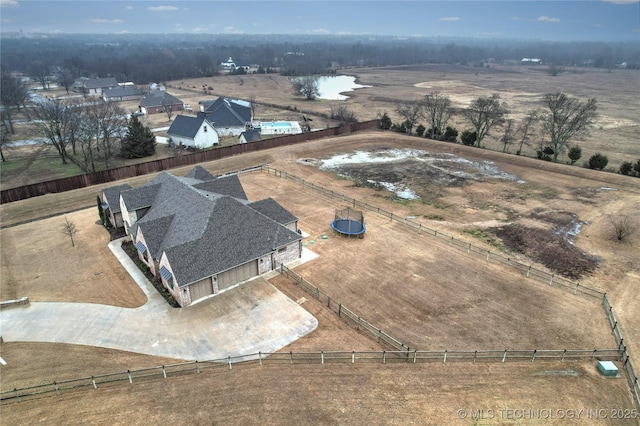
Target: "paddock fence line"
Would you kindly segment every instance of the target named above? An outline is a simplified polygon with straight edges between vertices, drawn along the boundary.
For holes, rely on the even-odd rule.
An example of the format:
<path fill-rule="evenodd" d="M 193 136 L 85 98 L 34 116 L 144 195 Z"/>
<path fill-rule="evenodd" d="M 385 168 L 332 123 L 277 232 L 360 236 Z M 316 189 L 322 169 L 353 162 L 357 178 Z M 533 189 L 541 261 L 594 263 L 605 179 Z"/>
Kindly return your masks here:
<path fill-rule="evenodd" d="M 241 154 L 306 142 L 327 137 L 347 135 L 355 132 L 378 128 L 378 120 L 370 120 L 304 133 L 292 135 L 285 135 L 244 144 L 237 144 L 179 156 L 155 160 L 137 164 L 90 173 L 47 181 L 7 189 L 0 191 L 0 203 L 7 203 L 51 193 L 58 193 L 143 175 L 220 159 Z"/>
<path fill-rule="evenodd" d="M 580 294 L 600 299 L 604 296 L 604 292 L 554 274 L 539 269 L 497 252 L 483 248 L 459 239 L 445 233 L 426 226 L 414 219 L 392 213 L 372 204 L 360 201 L 333 190 L 327 189 L 287 172 L 272 168 L 268 165 L 263 165 L 262 170 L 268 174 L 290 180 L 304 187 L 326 196 L 340 201 L 353 207 L 373 212 L 403 225 L 421 235 L 434 238 L 462 251 L 484 259 L 488 262 L 498 263 L 515 270 L 528 278 L 533 278 L 546 284 L 567 289 L 575 294 Z"/>
<path fill-rule="evenodd" d="M 605 293 L 602 300 L 602 305 L 607 315 L 608 321 L 617 344 L 618 348 L 621 352 L 623 368 L 625 371 L 631 390 L 634 400 L 640 409 L 640 383 L 637 375 L 631 360 L 619 326 L 611 305 Z"/>
<path fill-rule="evenodd" d="M 620 360 L 620 351 L 615 349 L 571 350 L 534 350 L 491 350 L 457 351 L 440 350 L 436 351 L 332 351 L 255 353 L 204 361 L 194 361 L 87 376 L 75 379 L 56 381 L 39 385 L 12 389 L 0 392 L 0 401 L 5 404 L 26 401 L 37 396 L 60 395 L 64 392 L 82 389 L 94 389 L 114 383 L 127 383 L 132 384 L 144 380 L 173 377 L 192 374 L 200 374 L 208 370 L 232 370 L 234 364 L 253 365 L 285 365 L 308 364 L 322 365 L 329 364 L 348 364 L 363 363 L 383 365 L 388 364 L 423 364 L 439 362 L 502 362 L 569 361 Z"/>
<path fill-rule="evenodd" d="M 332 298 L 327 294 L 281 263 L 280 268 L 280 273 L 293 281 L 309 294 L 322 303 L 350 326 L 356 327 L 354 328 L 365 333 L 367 337 L 371 338 L 384 345 L 409 356 L 410 347 L 367 321 L 341 303 Z"/>
<path fill-rule="evenodd" d="M 423 225 L 414 219 L 392 213 L 369 203 L 363 202 L 305 180 L 293 174 L 264 165 L 262 171 L 274 176 L 287 179 L 327 197 L 338 200 L 351 206 L 376 213 L 393 221 L 401 223 L 408 228 L 426 237 L 432 237 L 468 254 L 483 258 L 488 262 L 494 262 L 510 268 L 527 277 L 549 285 L 565 289 L 576 295 L 582 295 L 600 300 L 608 319 L 617 345 L 622 352 L 624 368 L 628 378 L 633 396 L 639 409 L 640 407 L 640 384 L 613 311 L 605 292 L 583 285 L 579 283 L 536 268 L 531 265 L 524 264 L 507 256 L 472 244 Z"/>

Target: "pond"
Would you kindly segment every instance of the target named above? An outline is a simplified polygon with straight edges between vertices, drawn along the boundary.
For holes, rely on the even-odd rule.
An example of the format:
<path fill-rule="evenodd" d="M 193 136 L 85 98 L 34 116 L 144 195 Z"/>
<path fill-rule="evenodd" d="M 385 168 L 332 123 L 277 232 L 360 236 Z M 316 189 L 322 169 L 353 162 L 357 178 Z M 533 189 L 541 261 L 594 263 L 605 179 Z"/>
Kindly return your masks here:
<path fill-rule="evenodd" d="M 356 77 L 343 75 L 344 76 L 323 76 L 318 78 L 319 99 L 334 100 L 344 100 L 348 99 L 348 96 L 342 95 L 342 93 L 352 91 L 361 88 L 371 87 L 373 86 L 362 85 L 355 83 Z"/>

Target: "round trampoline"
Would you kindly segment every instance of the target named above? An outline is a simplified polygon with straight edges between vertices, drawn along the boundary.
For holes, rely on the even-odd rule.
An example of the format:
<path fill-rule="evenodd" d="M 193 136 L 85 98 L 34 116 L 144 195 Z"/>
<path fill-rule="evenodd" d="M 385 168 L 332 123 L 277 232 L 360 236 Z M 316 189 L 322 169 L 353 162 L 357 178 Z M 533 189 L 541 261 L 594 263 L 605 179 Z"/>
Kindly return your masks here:
<path fill-rule="evenodd" d="M 334 219 L 331 224 L 332 229 L 341 234 L 349 236 L 358 236 L 362 237 L 366 229 L 362 212 L 353 210 L 349 208 L 342 210 L 336 210 Z"/>

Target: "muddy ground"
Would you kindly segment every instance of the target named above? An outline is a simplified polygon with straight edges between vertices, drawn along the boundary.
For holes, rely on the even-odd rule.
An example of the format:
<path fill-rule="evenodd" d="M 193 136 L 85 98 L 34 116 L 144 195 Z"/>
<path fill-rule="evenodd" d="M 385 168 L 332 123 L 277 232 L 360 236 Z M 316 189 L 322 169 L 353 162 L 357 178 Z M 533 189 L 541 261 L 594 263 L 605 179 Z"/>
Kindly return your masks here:
<path fill-rule="evenodd" d="M 229 158 L 203 165 L 215 174 L 266 163 L 315 183 L 404 216 L 413 216 L 426 226 L 492 249 L 505 242 L 486 239 L 492 229 L 516 223 L 535 229 L 551 229 L 572 219 L 584 224 L 572 241 L 576 248 L 600 260 L 595 271 L 580 278 L 584 284 L 607 291 L 635 364 L 640 338 L 637 295 L 640 259 L 636 238 L 623 245 L 612 239 L 607 215 L 640 211 L 640 186 L 630 178 L 384 132 L 366 132 Z M 537 363 L 531 364 L 434 364 L 425 369 L 381 369 L 373 365 L 329 369 L 312 366 L 234 368 L 232 374 L 204 376 L 197 383 L 189 377 L 66 395 L 2 406 L 3 419 L 19 425 L 28 420 L 138 424 L 152 419 L 189 419 L 195 422 L 251 422 L 317 424 L 350 423 L 471 424 L 457 417 L 457 409 L 467 407 L 508 408 L 633 408 L 625 379 L 604 379 L 598 375 L 592 363 Z M 419 243 L 415 235 L 368 212 L 365 219 L 369 227 L 364 240 L 337 239 L 329 227 L 335 209 L 345 207 L 337 200 L 330 201 L 281 179 L 254 173 L 241 178 L 250 199 L 272 196 L 300 217 L 300 226 L 317 242 L 312 246 L 321 257 L 296 271 L 375 322 L 421 348 L 523 346 L 560 348 L 569 341 L 573 347 L 610 345 L 613 341 L 601 308 L 590 300 L 570 298 L 571 294 L 549 286 L 534 285 L 493 265 L 469 258 L 443 245 Z M 86 376 L 97 370 L 161 365 L 167 360 L 88 348 L 77 354 L 65 345 L 2 343 L 1 354 L 12 363 L 2 368 L 3 381 L 32 383 L 53 377 Z M 318 166 L 337 154 L 350 155 L 358 151 L 379 151 L 387 148 L 425 150 L 435 157 L 455 155 L 472 163 L 493 162 L 493 166 L 516 179 L 478 177 L 459 179 L 458 172 L 471 169 L 451 169 L 439 174 L 403 160 L 389 168 L 372 166 L 373 175 L 358 167 L 360 177 L 349 178 Z M 94 204 L 97 187 L 46 196 L 0 206 L 0 220 L 4 226 Z M 349 345 L 361 350 L 377 350 L 377 346 L 338 321 L 313 299 L 301 304 L 320 319 L 320 330 L 284 349 L 295 351 Z M 420 198 L 406 199 L 380 185 L 365 185 L 361 182 L 380 178 L 407 184 Z M 273 282 L 295 300 L 310 299 L 307 294 L 283 279 Z M 38 234 L 36 221 L 33 229 L 22 226 L 0 230 L 4 245 L 5 232 L 11 230 L 15 239 Z M 17 258 L 32 256 L 30 246 L 14 246 Z M 45 252 L 52 238 L 32 238 Z M 457 177 L 445 186 L 438 176 Z M 153 176 L 130 179 L 137 186 Z M 48 251 L 57 256 L 64 253 L 61 239 L 60 248 Z M 86 226 L 91 226 L 91 213 L 87 213 Z M 578 374 L 556 373 L 570 369 Z M 184 175 L 188 168 L 173 171 Z M 55 289 L 65 291 L 62 283 Z"/>

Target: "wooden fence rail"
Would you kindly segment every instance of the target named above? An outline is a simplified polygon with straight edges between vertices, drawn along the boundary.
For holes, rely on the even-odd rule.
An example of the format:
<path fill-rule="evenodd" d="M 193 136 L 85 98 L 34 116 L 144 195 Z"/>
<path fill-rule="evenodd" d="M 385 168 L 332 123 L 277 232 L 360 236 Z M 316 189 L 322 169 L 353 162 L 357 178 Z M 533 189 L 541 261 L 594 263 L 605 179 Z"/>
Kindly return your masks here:
<path fill-rule="evenodd" d="M 21 402 L 43 395 L 60 395 L 64 392 L 82 389 L 96 389 L 112 383 L 126 383 L 133 384 L 143 380 L 174 377 L 189 374 L 199 374 L 206 370 L 223 369 L 233 369 L 233 365 L 240 363 L 255 365 L 274 364 L 353 364 L 358 363 L 381 364 L 403 363 L 408 364 L 421 364 L 439 362 L 518 362 L 555 361 L 581 361 L 606 360 L 619 361 L 622 357 L 619 349 L 570 350 L 534 350 L 526 350 L 420 351 L 333 351 L 256 353 L 204 361 L 195 361 L 81 377 L 76 379 L 58 381 L 34 386 L 18 388 L 0 392 L 1 403 Z"/>
<path fill-rule="evenodd" d="M 477 246 L 426 226 L 413 219 L 395 214 L 368 203 L 357 200 L 335 191 L 324 188 L 285 171 L 274 169 L 267 165 L 262 167 L 263 171 L 270 175 L 287 179 L 316 192 L 357 208 L 373 212 L 394 221 L 401 223 L 418 234 L 427 237 L 432 237 L 470 255 L 483 258 L 488 262 L 498 263 L 527 277 L 549 285 L 565 289 L 576 295 L 581 295 L 600 300 L 608 319 L 619 349 L 622 355 L 623 367 L 626 373 L 636 404 L 640 410 L 640 382 L 633 366 L 612 308 L 604 292 L 540 269 L 535 268 L 531 265 L 520 262 L 506 255 Z"/>
<path fill-rule="evenodd" d="M 51 193 L 57 193 L 138 176 L 185 166 L 193 165 L 241 154 L 300 143 L 327 137 L 345 135 L 359 131 L 373 129 L 378 127 L 378 120 L 370 120 L 316 131 L 292 135 L 286 135 L 244 144 L 239 144 L 168 158 L 101 171 L 74 176 L 7 189 L 0 191 L 0 203 L 7 203 Z"/>

